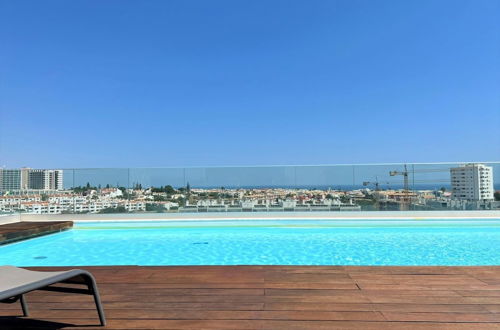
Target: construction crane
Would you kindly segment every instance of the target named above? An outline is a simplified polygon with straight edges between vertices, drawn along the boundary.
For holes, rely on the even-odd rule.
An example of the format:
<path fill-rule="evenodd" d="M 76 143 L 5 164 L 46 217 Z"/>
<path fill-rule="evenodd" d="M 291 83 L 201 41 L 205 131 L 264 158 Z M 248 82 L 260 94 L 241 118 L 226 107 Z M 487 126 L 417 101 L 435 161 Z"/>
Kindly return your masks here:
<path fill-rule="evenodd" d="M 403 188 L 404 197 L 402 201 L 401 208 L 403 210 L 408 210 L 409 208 L 410 203 L 409 192 L 409 174 L 406 163 L 404 166 L 404 171 L 391 171 L 389 172 L 390 176 L 402 175 L 404 179 L 404 183 Z"/>
<path fill-rule="evenodd" d="M 410 173 L 411 172 L 413 177 L 412 181 L 413 184 L 417 183 L 426 183 L 449 182 L 449 179 L 426 179 L 415 180 L 415 174 L 420 173 L 430 173 L 449 172 L 449 167 L 443 168 L 439 168 L 415 169 L 413 164 L 410 172 L 408 167 L 405 163 L 403 169 L 404 170 L 398 170 L 390 171 L 389 174 L 391 176 L 403 176 L 403 193 L 404 195 L 401 201 L 401 210 L 408 210 L 409 205 L 411 205 L 411 191 L 409 185 Z"/>
<path fill-rule="evenodd" d="M 374 182 L 366 181 L 363 182 L 363 186 L 367 186 L 373 184 L 375 187 L 375 191 L 379 191 L 381 190 L 380 187 L 381 183 L 379 183 L 377 175 Z M 385 184 L 389 184 L 388 182 Z"/>
<path fill-rule="evenodd" d="M 404 167 L 404 171 L 391 171 L 389 172 L 390 176 L 402 175 L 404 178 L 404 185 L 403 190 L 405 191 L 409 191 L 409 173 L 407 169 L 407 165 L 405 163 Z"/>
<path fill-rule="evenodd" d="M 409 186 L 409 176 L 410 172 L 414 175 L 421 173 L 430 173 L 449 172 L 449 168 L 427 169 L 413 169 L 410 171 L 407 169 L 407 165 L 405 163 L 403 171 L 389 171 L 390 176 L 395 176 L 399 175 L 403 176 L 404 180 L 403 191 L 410 191 Z M 445 182 L 449 182 L 449 179 L 441 179 L 415 180 L 413 177 L 413 183 L 430 183 Z"/>

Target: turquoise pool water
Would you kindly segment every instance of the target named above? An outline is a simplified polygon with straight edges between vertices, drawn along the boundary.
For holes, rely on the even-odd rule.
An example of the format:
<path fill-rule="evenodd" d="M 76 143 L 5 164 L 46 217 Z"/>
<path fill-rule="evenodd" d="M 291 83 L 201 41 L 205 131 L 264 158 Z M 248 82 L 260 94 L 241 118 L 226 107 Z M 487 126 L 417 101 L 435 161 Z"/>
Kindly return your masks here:
<path fill-rule="evenodd" d="M 0 246 L 0 264 L 9 264 L 19 266 L 72 266 L 95 265 L 500 265 L 500 219 L 484 219 L 480 220 L 441 220 L 331 221 L 327 220 L 201 221 L 153 222 L 77 223 L 72 230 L 6 245 Z"/>

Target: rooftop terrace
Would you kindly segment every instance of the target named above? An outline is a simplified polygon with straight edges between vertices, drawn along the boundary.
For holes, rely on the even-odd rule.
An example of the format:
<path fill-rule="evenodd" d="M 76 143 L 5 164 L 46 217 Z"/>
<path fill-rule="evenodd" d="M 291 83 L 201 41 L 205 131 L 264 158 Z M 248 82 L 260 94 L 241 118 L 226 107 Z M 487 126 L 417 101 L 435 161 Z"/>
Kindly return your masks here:
<path fill-rule="evenodd" d="M 108 320 L 108 329 L 371 329 L 491 329 L 500 327 L 500 267 L 363 267 L 317 266 L 185 266 L 181 267 L 84 267 L 96 276 Z M 26 296 L 31 309 L 31 318 L 22 318 L 19 304 L 5 305 L 0 310 L 0 322 L 4 329 L 55 328 L 74 329 L 100 329 L 92 297 L 52 292 L 32 292 Z M 39 270 L 58 270 L 66 268 L 31 268 Z"/>

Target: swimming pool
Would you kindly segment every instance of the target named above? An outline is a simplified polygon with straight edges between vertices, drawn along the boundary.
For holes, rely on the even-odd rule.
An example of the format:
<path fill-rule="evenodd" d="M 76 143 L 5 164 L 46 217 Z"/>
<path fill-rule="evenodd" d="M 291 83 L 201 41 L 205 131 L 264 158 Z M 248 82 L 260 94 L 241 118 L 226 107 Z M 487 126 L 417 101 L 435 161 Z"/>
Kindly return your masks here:
<path fill-rule="evenodd" d="M 6 245 L 0 246 L 0 263 L 18 266 L 73 266 L 96 265 L 500 265 L 500 219 L 448 220 L 425 220 L 270 220 L 137 222 L 77 222 L 72 230 Z"/>

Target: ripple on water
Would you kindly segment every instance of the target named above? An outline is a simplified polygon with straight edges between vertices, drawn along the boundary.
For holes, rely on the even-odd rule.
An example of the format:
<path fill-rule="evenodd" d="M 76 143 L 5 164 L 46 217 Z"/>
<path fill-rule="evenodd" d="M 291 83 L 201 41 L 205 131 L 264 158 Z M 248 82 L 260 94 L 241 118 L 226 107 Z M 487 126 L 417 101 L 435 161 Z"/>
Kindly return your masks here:
<path fill-rule="evenodd" d="M 182 228 L 74 230 L 37 238 L 0 247 L 0 264 L 11 264 L 21 266 L 136 265 L 235 265 L 239 264 L 286 265 L 500 265 L 500 255 L 497 250 L 500 245 L 500 227 L 426 227 L 340 228 L 331 227 L 317 228 L 300 228 L 296 226 L 292 228 L 282 227 L 267 227 Z"/>

